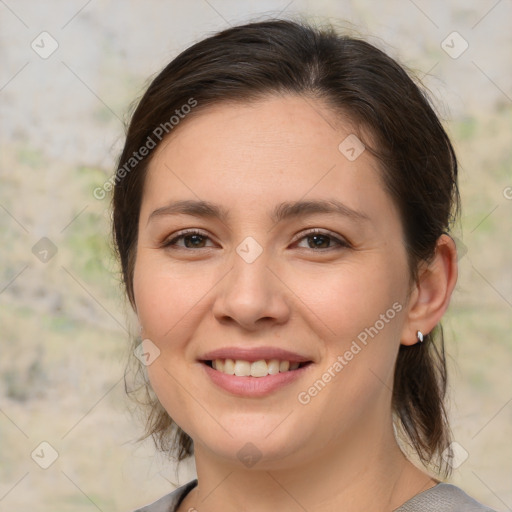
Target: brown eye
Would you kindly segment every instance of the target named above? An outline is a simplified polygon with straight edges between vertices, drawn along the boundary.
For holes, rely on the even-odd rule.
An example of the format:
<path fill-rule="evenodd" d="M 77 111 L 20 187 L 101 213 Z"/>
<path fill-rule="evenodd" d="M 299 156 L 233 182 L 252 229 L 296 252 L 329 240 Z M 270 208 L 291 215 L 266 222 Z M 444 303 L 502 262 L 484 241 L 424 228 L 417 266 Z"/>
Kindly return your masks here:
<path fill-rule="evenodd" d="M 309 239 L 308 245 L 312 248 L 328 248 L 330 243 L 330 237 L 325 235 L 310 235 L 305 238 Z M 313 241 L 313 243 L 309 242 Z"/>
<path fill-rule="evenodd" d="M 336 237 L 329 233 L 323 232 L 318 230 L 314 230 L 304 234 L 298 239 L 300 241 L 307 240 L 307 244 L 309 249 L 318 250 L 325 250 L 332 249 L 343 247 L 347 248 L 350 244 L 341 238 Z"/>
<path fill-rule="evenodd" d="M 205 242 L 206 238 L 201 235 L 196 235 L 192 234 L 194 235 L 186 235 L 179 238 L 183 238 L 185 247 L 190 248 L 199 248 L 203 247 Z"/>
<path fill-rule="evenodd" d="M 173 238 L 163 243 L 163 247 L 176 247 L 188 249 L 199 249 L 209 247 L 205 245 L 209 237 L 202 233 L 198 231 L 191 230 L 191 231 L 182 232 Z M 178 244 L 179 240 L 183 240 L 183 244 Z"/>

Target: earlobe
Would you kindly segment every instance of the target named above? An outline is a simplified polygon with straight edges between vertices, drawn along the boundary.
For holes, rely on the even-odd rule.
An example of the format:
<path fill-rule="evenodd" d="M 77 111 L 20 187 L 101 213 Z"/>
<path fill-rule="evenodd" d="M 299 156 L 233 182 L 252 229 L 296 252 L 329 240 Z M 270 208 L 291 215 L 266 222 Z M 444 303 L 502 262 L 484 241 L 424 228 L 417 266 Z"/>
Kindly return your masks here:
<path fill-rule="evenodd" d="M 448 306 L 457 280 L 458 273 L 456 248 L 453 239 L 444 233 L 438 239 L 434 257 L 428 265 L 424 265 L 420 270 L 415 289 L 411 296 L 407 316 L 402 333 L 401 340 L 402 345 L 412 345 L 422 341 L 423 336 L 431 332 L 440 321 Z"/>

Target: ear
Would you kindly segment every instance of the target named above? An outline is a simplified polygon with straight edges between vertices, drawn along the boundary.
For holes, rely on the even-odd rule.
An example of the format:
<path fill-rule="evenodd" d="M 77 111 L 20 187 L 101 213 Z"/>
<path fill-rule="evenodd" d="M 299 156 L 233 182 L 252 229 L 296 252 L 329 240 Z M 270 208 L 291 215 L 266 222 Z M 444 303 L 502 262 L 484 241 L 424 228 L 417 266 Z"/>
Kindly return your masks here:
<path fill-rule="evenodd" d="M 443 234 L 438 238 L 434 257 L 431 262 L 420 267 L 419 271 L 418 280 L 411 293 L 401 337 L 401 345 L 413 345 L 418 342 L 417 333 L 418 329 L 425 335 L 431 332 L 440 321 L 449 304 L 451 296 L 457 280 L 458 271 L 457 266 L 457 253 L 455 243 L 450 236 Z"/>

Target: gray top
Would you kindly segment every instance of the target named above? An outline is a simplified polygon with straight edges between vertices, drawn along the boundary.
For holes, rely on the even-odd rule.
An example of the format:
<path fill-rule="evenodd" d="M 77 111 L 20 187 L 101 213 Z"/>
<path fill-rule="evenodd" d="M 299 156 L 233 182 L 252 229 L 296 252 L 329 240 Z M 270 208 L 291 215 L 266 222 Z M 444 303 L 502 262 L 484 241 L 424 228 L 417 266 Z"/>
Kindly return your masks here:
<path fill-rule="evenodd" d="M 444 483 L 440 483 L 435 486 L 413 497 L 393 512 L 496 512 L 473 499 L 461 489 L 453 485 Z M 179 505 L 185 497 L 197 484 L 197 479 L 191 481 L 153 503 L 137 510 L 134 512 L 176 512 Z"/>

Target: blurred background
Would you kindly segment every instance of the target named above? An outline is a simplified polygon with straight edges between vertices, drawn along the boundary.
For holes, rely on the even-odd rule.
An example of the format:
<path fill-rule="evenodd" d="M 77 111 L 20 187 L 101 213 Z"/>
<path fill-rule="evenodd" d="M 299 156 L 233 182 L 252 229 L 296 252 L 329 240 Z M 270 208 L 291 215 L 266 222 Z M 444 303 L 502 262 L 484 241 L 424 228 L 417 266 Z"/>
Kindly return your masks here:
<path fill-rule="evenodd" d="M 356 31 L 410 68 L 433 94 L 436 107 L 454 143 L 461 165 L 462 221 L 453 231 L 459 248 L 460 278 L 444 323 L 451 371 L 449 406 L 458 451 L 451 481 L 498 511 L 512 510 L 512 171 L 512 31 L 512 2 L 508 0 L 389 0 L 385 2 L 328 0 L 214 0 L 164 1 L 76 0 L 70 1 L 0 0 L 0 353 L 0 511 L 29 510 L 33 512 L 130 511 L 157 498 L 193 477 L 193 463 L 184 464 L 178 469 L 154 450 L 151 442 L 136 443 L 143 426 L 132 414 L 124 392 L 123 369 L 129 354 L 129 312 L 122 294 L 117 265 L 109 247 L 109 196 L 97 200 L 92 193 L 113 174 L 131 103 L 141 95 L 151 78 L 188 45 L 229 25 L 276 16 L 291 18 L 302 17 Z"/>

